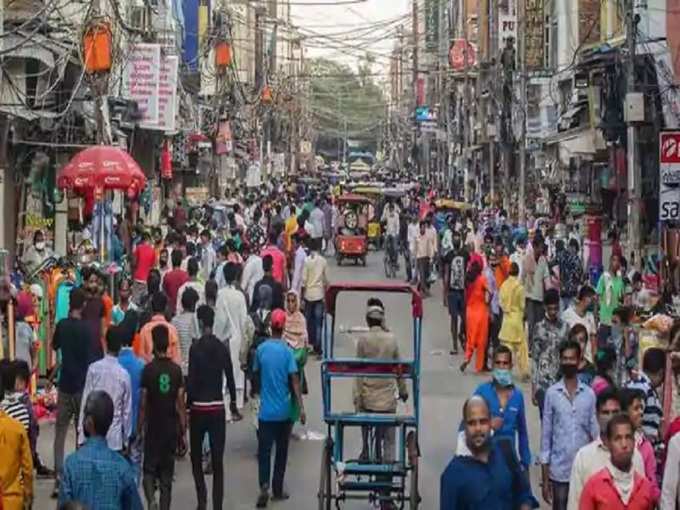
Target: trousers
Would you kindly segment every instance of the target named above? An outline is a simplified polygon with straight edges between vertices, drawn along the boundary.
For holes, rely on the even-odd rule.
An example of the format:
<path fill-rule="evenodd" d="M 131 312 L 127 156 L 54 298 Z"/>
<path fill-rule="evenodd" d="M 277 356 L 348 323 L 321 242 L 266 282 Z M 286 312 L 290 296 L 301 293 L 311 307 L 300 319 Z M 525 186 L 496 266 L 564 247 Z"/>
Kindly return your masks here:
<path fill-rule="evenodd" d="M 283 485 L 288 454 L 288 450 L 292 425 L 291 421 L 264 421 L 260 420 L 258 430 L 258 453 L 259 483 L 261 488 L 269 488 L 271 476 L 271 452 L 274 445 L 276 445 L 273 478 L 271 486 L 274 495 L 280 495 L 283 491 Z"/>
<path fill-rule="evenodd" d="M 69 426 L 72 419 L 76 432 L 77 438 L 77 427 L 81 403 L 82 393 L 70 394 L 59 391 L 58 394 L 54 442 L 53 446 L 54 452 L 55 470 L 59 480 L 61 477 L 63 468 L 65 441 Z"/>
<path fill-rule="evenodd" d="M 309 341 L 316 352 L 321 353 L 322 351 L 322 332 L 324 308 L 324 303 L 322 299 L 317 301 L 305 301 L 305 312 Z"/>
<path fill-rule="evenodd" d="M 213 472 L 213 483 L 212 498 L 214 510 L 221 510 L 223 502 L 224 482 L 224 471 L 223 460 L 226 432 L 226 415 L 224 410 L 208 412 L 190 412 L 190 456 L 197 497 L 197 506 L 199 510 L 205 510 L 207 506 L 207 492 L 202 465 L 202 442 L 204 435 L 208 435 Z"/>
<path fill-rule="evenodd" d="M 155 498 L 156 486 L 158 485 L 160 496 L 158 510 L 170 510 L 171 505 L 172 485 L 174 473 L 175 461 L 174 456 L 175 452 L 176 440 L 169 441 L 164 445 L 157 445 L 145 448 L 143 468 L 143 488 L 148 507 L 152 508 Z"/>

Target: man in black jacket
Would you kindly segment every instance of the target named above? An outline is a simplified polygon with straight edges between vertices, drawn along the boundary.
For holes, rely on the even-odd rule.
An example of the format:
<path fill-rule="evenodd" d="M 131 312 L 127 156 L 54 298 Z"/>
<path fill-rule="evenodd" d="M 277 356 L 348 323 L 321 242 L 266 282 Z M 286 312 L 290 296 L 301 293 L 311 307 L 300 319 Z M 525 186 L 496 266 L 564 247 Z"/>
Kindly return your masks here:
<path fill-rule="evenodd" d="M 189 354 L 188 381 L 188 401 L 190 408 L 190 441 L 192 469 L 195 483 L 199 510 L 207 509 L 207 493 L 202 466 L 202 442 L 204 435 L 208 433 L 213 471 L 213 509 L 222 510 L 224 477 L 223 458 L 225 444 L 226 422 L 223 393 L 223 374 L 226 378 L 230 401 L 231 418 L 237 421 L 242 418 L 236 406 L 236 391 L 232 364 L 228 346 L 213 335 L 212 330 L 214 323 L 214 312 L 209 306 L 203 305 L 197 310 L 197 316 L 203 337 L 191 346 Z"/>

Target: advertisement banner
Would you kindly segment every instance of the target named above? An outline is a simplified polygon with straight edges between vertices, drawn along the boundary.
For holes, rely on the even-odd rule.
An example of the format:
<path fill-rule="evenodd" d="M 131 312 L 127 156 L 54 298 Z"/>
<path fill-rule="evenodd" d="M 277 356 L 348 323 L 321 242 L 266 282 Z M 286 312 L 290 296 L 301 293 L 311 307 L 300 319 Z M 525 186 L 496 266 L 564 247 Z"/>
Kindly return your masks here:
<path fill-rule="evenodd" d="M 680 219 L 680 131 L 666 131 L 660 133 L 659 160 L 660 177 L 659 181 L 660 185 L 659 200 L 659 221 L 672 221 Z"/>
<path fill-rule="evenodd" d="M 439 42 L 439 0 L 425 0 L 424 8 L 425 24 L 425 45 L 427 50 L 437 50 Z"/>
<path fill-rule="evenodd" d="M 177 96 L 178 72 L 178 62 L 179 60 L 177 56 L 165 56 L 161 58 L 160 67 L 158 94 L 159 120 L 157 126 L 149 126 L 150 128 L 162 130 L 168 132 L 176 132 Z"/>
<path fill-rule="evenodd" d="M 524 0 L 525 4 L 526 30 L 525 36 L 526 66 L 528 71 L 544 69 L 544 43 L 545 31 L 544 8 L 544 0 Z"/>
<path fill-rule="evenodd" d="M 141 116 L 140 125 L 144 127 L 157 125 L 159 121 L 159 90 L 161 51 L 160 45 L 140 43 L 131 46 L 127 64 L 124 71 L 124 97 L 137 102 Z"/>

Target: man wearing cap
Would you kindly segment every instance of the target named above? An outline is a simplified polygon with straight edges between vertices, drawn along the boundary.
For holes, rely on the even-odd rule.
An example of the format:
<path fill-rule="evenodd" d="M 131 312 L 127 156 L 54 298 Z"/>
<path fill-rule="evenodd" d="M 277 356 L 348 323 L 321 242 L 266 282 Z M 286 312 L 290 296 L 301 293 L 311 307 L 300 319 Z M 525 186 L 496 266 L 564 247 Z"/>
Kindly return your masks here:
<path fill-rule="evenodd" d="M 399 397 L 404 401 L 409 397 L 405 381 L 398 378 L 363 378 L 359 377 L 355 379 L 353 395 L 356 412 L 374 413 L 396 413 L 397 407 L 397 388 Z M 376 298 L 369 298 L 367 305 L 366 319 L 369 331 L 360 335 L 357 344 L 357 358 L 364 358 L 391 361 L 396 361 L 400 360 L 398 344 L 394 336 L 385 326 L 385 315 L 383 302 Z M 394 461 L 395 439 L 395 429 L 390 427 L 382 431 L 383 441 L 383 461 L 388 462 Z M 363 440 L 362 457 L 366 456 L 368 451 L 367 437 L 368 429 L 362 431 Z"/>
<path fill-rule="evenodd" d="M 284 492 L 283 485 L 288 453 L 288 448 L 292 426 L 291 415 L 291 385 L 300 413 L 300 423 L 305 424 L 306 418 L 301 392 L 297 365 L 292 351 L 282 336 L 286 320 L 286 313 L 281 309 L 275 309 L 271 314 L 271 337 L 258 346 L 253 364 L 253 371 L 259 379 L 260 393 L 260 405 L 258 429 L 258 459 L 260 492 L 256 504 L 256 508 L 264 508 L 268 505 L 271 474 L 271 449 L 276 444 L 273 478 L 271 485 L 273 500 L 284 500 L 290 497 Z"/>

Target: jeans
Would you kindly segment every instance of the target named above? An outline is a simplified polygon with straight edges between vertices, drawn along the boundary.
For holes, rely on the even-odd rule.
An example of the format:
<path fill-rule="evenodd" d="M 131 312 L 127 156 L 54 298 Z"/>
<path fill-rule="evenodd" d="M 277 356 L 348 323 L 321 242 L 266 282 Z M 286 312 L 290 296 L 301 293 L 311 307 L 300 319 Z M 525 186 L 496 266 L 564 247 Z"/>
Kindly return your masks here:
<path fill-rule="evenodd" d="M 305 314 L 307 325 L 308 335 L 310 344 L 318 354 L 322 352 L 322 332 L 324 308 L 324 303 L 322 299 L 317 301 L 305 301 Z"/>
<path fill-rule="evenodd" d="M 82 393 L 73 394 L 69 394 L 59 391 L 58 395 L 56 421 L 55 425 L 54 452 L 55 470 L 57 474 L 57 480 L 61 478 L 63 468 L 65 440 L 68 428 L 72 418 L 76 432 L 76 437 L 82 396 Z"/>
<path fill-rule="evenodd" d="M 213 484 L 212 497 L 214 510 L 221 510 L 223 502 L 224 478 L 223 456 L 225 447 L 226 425 L 226 415 L 224 410 L 213 412 L 191 412 L 190 417 L 190 455 L 194 480 L 196 489 L 199 510 L 205 510 L 207 506 L 207 493 L 202 464 L 202 444 L 203 436 L 207 433 L 209 438 L 210 450 L 213 472 Z"/>
<path fill-rule="evenodd" d="M 423 292 L 429 292 L 430 285 L 429 281 L 430 271 L 430 258 L 428 257 L 417 258 L 417 265 L 419 281 L 419 289 Z"/>
<path fill-rule="evenodd" d="M 552 492 L 553 499 L 552 510 L 567 510 L 569 487 L 569 482 L 557 482 L 551 480 Z"/>
<path fill-rule="evenodd" d="M 175 451 L 176 441 L 172 441 L 167 444 L 145 449 L 143 472 L 143 486 L 148 508 L 152 508 L 152 504 L 155 500 L 156 485 L 160 492 L 159 506 L 159 510 L 169 510 L 171 506 L 172 487 L 175 463 L 174 453 Z"/>
<path fill-rule="evenodd" d="M 272 490 L 274 495 L 281 495 L 283 491 L 283 484 L 288 454 L 288 450 L 292 425 L 291 421 L 264 421 L 260 420 L 258 431 L 258 450 L 259 484 L 262 489 L 268 489 L 270 485 L 271 469 L 271 453 L 274 442 L 276 444 Z"/>
<path fill-rule="evenodd" d="M 458 342 L 461 341 L 461 345 L 464 349 L 465 327 L 465 299 L 464 290 L 449 290 L 448 297 L 448 306 L 450 318 L 450 326 L 452 337 L 453 350 L 458 351 Z M 459 318 L 460 320 L 460 327 L 459 324 Z"/>
<path fill-rule="evenodd" d="M 493 354 L 500 344 L 499 335 L 502 323 L 503 315 L 502 311 L 500 309 L 498 314 L 492 313 L 490 315 L 489 340 L 487 350 L 486 366 L 488 367 L 493 364 L 488 362 L 493 360 Z"/>
<path fill-rule="evenodd" d="M 529 350 L 530 354 L 533 342 L 533 337 L 535 326 L 545 317 L 543 302 L 527 298 L 526 301 L 526 308 L 525 312 L 527 324 Z"/>
<path fill-rule="evenodd" d="M 386 238 L 386 243 L 385 248 L 387 253 L 394 262 L 398 263 L 398 240 L 396 236 L 392 235 L 388 235 Z"/>
<path fill-rule="evenodd" d="M 403 252 L 404 259 L 406 271 L 406 278 L 408 282 L 412 282 L 414 277 L 412 263 L 412 258 L 408 249 L 404 249 Z"/>

